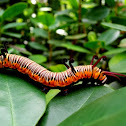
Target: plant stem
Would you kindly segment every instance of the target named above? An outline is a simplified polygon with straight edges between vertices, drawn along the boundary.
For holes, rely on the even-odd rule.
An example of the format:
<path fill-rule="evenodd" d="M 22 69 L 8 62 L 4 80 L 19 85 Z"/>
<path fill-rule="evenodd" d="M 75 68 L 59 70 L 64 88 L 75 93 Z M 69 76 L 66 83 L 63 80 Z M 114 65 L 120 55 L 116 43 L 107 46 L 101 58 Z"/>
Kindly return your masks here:
<path fill-rule="evenodd" d="M 1 43 L 1 22 L 0 24 L 0 45 Z"/>
<path fill-rule="evenodd" d="M 78 25 L 79 23 L 78 28 L 78 33 L 81 33 L 81 24 L 80 26 L 81 22 L 81 4 L 82 0 L 79 0 L 78 15 Z"/>
<path fill-rule="evenodd" d="M 52 46 L 53 45 L 49 44 L 49 63 L 52 59 Z M 51 40 L 51 31 L 49 29 L 48 33 L 48 37 L 49 35 L 48 40 Z"/>
<path fill-rule="evenodd" d="M 117 0 L 115 6 L 114 10 L 115 8 L 115 15 L 118 16 L 117 9 L 118 11 L 118 5 L 119 1 Z"/>

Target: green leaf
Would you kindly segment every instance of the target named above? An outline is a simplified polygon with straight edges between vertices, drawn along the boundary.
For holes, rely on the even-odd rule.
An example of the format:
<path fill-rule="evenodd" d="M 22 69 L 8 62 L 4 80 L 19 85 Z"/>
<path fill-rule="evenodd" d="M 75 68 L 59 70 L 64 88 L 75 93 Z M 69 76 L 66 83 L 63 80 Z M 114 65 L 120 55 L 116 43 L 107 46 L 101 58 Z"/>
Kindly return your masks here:
<path fill-rule="evenodd" d="M 38 37 L 48 38 L 48 32 L 41 28 L 35 28 L 34 27 L 33 32 L 37 38 Z"/>
<path fill-rule="evenodd" d="M 88 40 L 91 41 L 96 41 L 97 39 L 96 33 L 94 31 L 90 31 L 88 34 Z"/>
<path fill-rule="evenodd" d="M 118 30 L 112 29 L 110 29 L 104 32 L 99 36 L 98 40 L 105 41 L 105 45 L 108 45 L 115 41 L 119 36 L 120 35 L 120 31 Z"/>
<path fill-rule="evenodd" d="M 35 42 L 30 42 L 28 45 L 32 48 L 34 49 L 43 51 L 47 51 L 47 48 L 43 45 L 39 43 Z"/>
<path fill-rule="evenodd" d="M 79 52 L 86 53 L 91 53 L 91 52 L 83 47 L 76 45 L 74 45 L 70 43 L 62 43 L 61 46 L 67 48 L 67 49 Z"/>
<path fill-rule="evenodd" d="M 90 41 L 92 42 L 88 42 L 84 44 L 85 47 L 96 51 L 97 49 L 104 48 L 105 43 L 102 41 Z M 94 49 L 94 47 L 95 47 L 95 48 Z"/>
<path fill-rule="evenodd" d="M 64 37 L 69 40 L 73 40 L 78 39 L 76 40 L 81 39 L 86 37 L 86 34 L 82 33 L 84 34 L 81 34 L 71 35 Z"/>
<path fill-rule="evenodd" d="M 67 41 L 57 40 L 53 39 L 55 40 L 48 40 L 48 44 L 53 44 L 51 45 L 59 46 L 59 47 L 63 44 L 61 43 L 65 43 Z"/>
<path fill-rule="evenodd" d="M 98 99 L 87 106 L 82 107 L 82 108 L 70 117 L 68 118 L 63 122 L 58 126 L 69 126 L 69 123 L 72 126 L 106 126 L 125 126 L 126 124 L 125 118 L 126 114 L 126 101 L 124 100 L 126 96 L 126 88 L 122 88 L 119 90 L 117 90 L 109 94 L 104 96 L 99 99 Z"/>
<path fill-rule="evenodd" d="M 126 48 L 114 48 L 116 49 L 112 49 L 104 53 L 103 55 L 111 55 L 121 53 L 126 51 Z"/>
<path fill-rule="evenodd" d="M 98 6 L 93 8 L 87 13 L 87 17 L 91 20 L 97 20 L 95 21 L 101 20 L 108 16 L 110 11 L 110 9 L 104 6 Z"/>
<path fill-rule="evenodd" d="M 15 50 L 17 52 L 17 51 L 22 53 L 26 55 L 32 55 L 32 53 L 27 50 L 26 49 L 24 44 L 16 44 L 16 45 L 10 45 L 11 49 L 13 48 L 13 50 L 11 50 L 12 52 L 9 53 L 14 53 Z M 8 52 L 9 52 L 9 49 Z M 14 49 L 16 49 L 14 50 Z M 19 55 L 19 54 L 18 55 Z"/>
<path fill-rule="evenodd" d="M 100 24 L 102 24 L 102 25 L 112 28 L 117 29 L 122 31 L 126 31 L 126 26 L 121 25 L 113 23 L 108 23 L 104 22 Z"/>
<path fill-rule="evenodd" d="M 55 45 L 55 46 L 67 48 L 67 49 L 80 52 L 85 53 L 91 53 L 91 52 L 83 47 L 76 45 L 74 45 L 68 42 L 59 40 L 49 40 L 48 43 L 51 44 Z"/>
<path fill-rule="evenodd" d="M 53 89 L 49 90 L 49 91 L 46 95 L 46 104 L 47 104 L 61 91 L 58 89 Z"/>
<path fill-rule="evenodd" d="M 74 19 L 72 18 L 68 15 L 59 15 L 55 18 L 59 21 L 62 22 L 74 22 Z"/>
<path fill-rule="evenodd" d="M 27 3 L 22 2 L 18 2 L 20 3 L 17 3 L 11 6 L 5 10 L 5 13 L 4 11 L 2 18 L 3 16 L 3 20 L 7 19 L 11 19 L 16 16 L 23 12 L 23 10 L 27 7 Z"/>
<path fill-rule="evenodd" d="M 66 70 L 66 67 L 62 64 L 57 64 L 59 65 L 54 65 L 49 67 L 49 69 L 53 72 L 62 72 Z"/>
<path fill-rule="evenodd" d="M 47 61 L 47 58 L 44 56 L 40 54 L 33 54 L 35 55 L 30 55 L 29 58 L 30 59 L 34 61 L 39 64 L 40 64 Z"/>
<path fill-rule="evenodd" d="M 68 0 L 73 9 L 76 9 L 74 10 L 78 9 L 78 4 L 77 0 Z"/>
<path fill-rule="evenodd" d="M 64 9 L 66 10 L 58 11 L 54 14 L 59 15 L 69 15 L 70 12 L 74 12 L 73 11 L 72 9 Z"/>
<path fill-rule="evenodd" d="M 118 54 L 110 59 L 109 63 L 109 67 L 110 71 L 120 73 L 126 73 L 126 66 L 125 68 L 126 64 L 126 52 L 125 52 Z"/>
<path fill-rule="evenodd" d="M 120 47 L 126 47 L 126 38 L 125 38 L 121 40 L 119 46 Z"/>
<path fill-rule="evenodd" d="M 7 32 L 3 32 L 3 34 L 13 37 L 17 38 L 21 38 L 22 35 L 18 33 Z"/>
<path fill-rule="evenodd" d="M 47 111 L 43 117 L 40 123 L 41 125 L 39 126 L 56 126 L 66 119 L 78 110 L 82 108 L 81 107 L 85 106 L 99 98 L 113 91 L 112 89 L 102 86 L 100 87 L 83 88 L 82 88 L 78 90 L 72 92 L 66 96 L 57 96 L 52 100 L 51 101 L 48 106 Z M 72 123 L 67 124 L 70 126 L 71 124 Z M 76 126 L 78 126 L 77 124 Z"/>
<path fill-rule="evenodd" d="M 0 22 L 2 22 L 2 16 L 4 12 L 4 10 L 2 9 L 0 9 Z"/>
<path fill-rule="evenodd" d="M 15 72 L 9 71 L 10 73 L 8 74 L 7 70 L 5 74 L 0 73 L 0 113 L 1 113 L 0 118 L 0 125 L 3 126 L 17 126 L 15 125 L 24 126 L 35 126 L 43 114 L 44 114 L 46 107 L 45 95 L 39 90 L 25 80 L 23 80 L 23 76 L 22 78 L 20 73 L 20 75 L 16 73 L 16 76 L 12 74 L 15 74 Z"/>
<path fill-rule="evenodd" d="M 12 38 L 8 38 L 2 37 L 1 36 L 0 41 L 6 41 L 10 42 L 14 40 Z"/>
<path fill-rule="evenodd" d="M 10 23 L 3 26 L 5 27 L 2 27 L 3 30 L 16 27 L 21 26 L 25 26 L 27 24 L 24 22 L 20 23 L 14 22 L 12 23 Z"/>
<path fill-rule="evenodd" d="M 55 23 L 55 19 L 54 16 L 48 13 L 44 13 L 44 14 L 37 17 L 37 20 L 42 23 L 42 24 L 47 26 L 48 27 L 54 24 Z"/>

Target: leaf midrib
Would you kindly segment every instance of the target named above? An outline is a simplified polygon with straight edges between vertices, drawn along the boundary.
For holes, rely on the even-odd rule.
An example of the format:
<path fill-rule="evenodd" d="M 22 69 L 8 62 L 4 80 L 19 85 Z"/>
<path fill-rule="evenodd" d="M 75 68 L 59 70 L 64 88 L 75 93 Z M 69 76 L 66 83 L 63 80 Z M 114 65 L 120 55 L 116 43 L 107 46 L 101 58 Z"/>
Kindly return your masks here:
<path fill-rule="evenodd" d="M 14 111 L 14 107 L 12 98 L 9 85 L 7 80 L 7 83 L 6 83 L 8 95 L 10 104 L 10 110 L 11 108 L 10 112 L 11 111 L 12 122 L 12 126 L 15 126 L 15 122 L 14 115 L 15 115 Z"/>

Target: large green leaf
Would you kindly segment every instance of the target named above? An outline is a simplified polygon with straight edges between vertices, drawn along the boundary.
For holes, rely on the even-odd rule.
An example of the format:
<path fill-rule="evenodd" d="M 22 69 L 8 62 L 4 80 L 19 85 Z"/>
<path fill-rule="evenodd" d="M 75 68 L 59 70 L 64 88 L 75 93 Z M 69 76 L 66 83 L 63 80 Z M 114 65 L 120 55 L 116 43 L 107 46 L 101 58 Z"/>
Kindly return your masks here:
<path fill-rule="evenodd" d="M 41 28 L 35 28 L 34 27 L 33 32 L 37 38 L 38 37 L 48 38 L 48 32 Z"/>
<path fill-rule="evenodd" d="M 67 48 L 67 49 L 79 52 L 86 53 L 91 53 L 91 52 L 83 47 L 76 45 L 72 44 L 69 42 L 58 40 L 49 40 L 48 43 L 51 44 L 55 45 L 55 46 Z"/>
<path fill-rule="evenodd" d="M 113 23 L 108 23 L 104 22 L 100 24 L 102 24 L 102 25 L 112 28 L 117 29 L 122 31 L 126 31 L 126 26 L 121 25 Z"/>
<path fill-rule="evenodd" d="M 105 55 L 111 55 L 121 53 L 126 51 L 126 48 L 114 48 L 116 49 L 112 49 L 102 54 Z"/>
<path fill-rule="evenodd" d="M 37 17 L 37 20 L 42 23 L 42 24 L 47 26 L 48 27 L 55 23 L 55 18 L 53 17 L 54 16 L 48 13 L 44 13 L 44 14 Z"/>
<path fill-rule="evenodd" d="M 46 51 L 47 51 L 47 48 L 43 45 L 39 43 L 35 42 L 29 42 L 29 44 L 28 45 L 32 48 L 37 50 Z"/>
<path fill-rule="evenodd" d="M 5 13 L 4 11 L 2 18 L 3 16 L 3 20 L 8 19 L 10 19 L 18 15 L 23 12 L 23 10 L 27 7 L 27 3 L 22 2 L 18 2 L 20 3 L 17 3 L 11 6 L 7 9 L 5 11 Z"/>
<path fill-rule="evenodd" d="M 24 22 L 20 23 L 14 22 L 12 23 L 10 23 L 3 26 L 5 27 L 2 27 L 3 30 L 16 27 L 21 26 L 25 26 L 27 24 Z"/>
<path fill-rule="evenodd" d="M 84 34 L 81 34 L 71 35 L 64 37 L 69 40 L 73 40 L 78 39 L 76 40 L 81 39 L 87 36 L 85 35 L 87 34 L 82 33 Z"/>
<path fill-rule="evenodd" d="M 119 46 L 120 47 L 126 47 L 126 38 L 125 38 L 121 40 Z"/>
<path fill-rule="evenodd" d="M 81 107 L 85 106 L 99 98 L 108 93 L 112 92 L 113 90 L 109 88 L 107 88 L 103 86 L 99 87 L 83 88 L 82 89 L 71 92 L 69 95 L 65 96 L 58 96 L 53 99 L 48 105 L 47 111 L 42 119 L 40 123 L 40 126 L 56 126 L 66 119 L 78 110 L 82 108 Z M 67 125 L 71 125 L 70 123 Z"/>
<path fill-rule="evenodd" d="M 29 58 L 39 64 L 40 64 L 47 61 L 47 58 L 44 56 L 40 54 L 33 54 L 35 55 L 30 55 Z"/>
<path fill-rule="evenodd" d="M 126 124 L 125 118 L 126 114 L 126 100 L 124 100 L 126 96 L 126 88 L 122 88 L 119 90 L 117 90 L 109 94 L 98 99 L 87 106 L 82 107 L 82 108 L 70 117 L 65 120 L 65 121 L 60 124 L 60 126 L 70 126 L 68 125 L 75 126 L 120 126 L 125 126 Z"/>
<path fill-rule="evenodd" d="M 96 41 L 97 39 L 96 33 L 94 31 L 90 31 L 88 34 L 88 41 Z"/>
<path fill-rule="evenodd" d="M 10 72 L 6 71 L 6 74 L 0 73 L 0 114 L 0 125 L 3 126 L 35 126 L 38 121 L 39 121 L 40 117 L 44 114 L 46 106 L 45 95 L 40 90 L 36 88 L 27 81 L 25 80 L 23 80 L 23 75 L 21 78 L 21 74 L 18 74 L 14 72 Z"/>
<path fill-rule="evenodd" d="M 109 63 L 109 67 L 112 72 L 126 73 L 126 66 L 125 68 L 126 64 L 126 52 L 124 52 L 119 54 L 118 54 L 110 59 Z"/>
<path fill-rule="evenodd" d="M 2 20 L 2 16 L 4 12 L 4 10 L 2 9 L 0 9 L 0 23 Z"/>
<path fill-rule="evenodd" d="M 120 35 L 120 31 L 118 30 L 112 29 L 110 29 L 104 32 L 99 36 L 98 40 L 105 41 L 105 45 L 108 45 L 115 41 L 119 36 Z"/>
<path fill-rule="evenodd" d="M 98 6 L 93 8 L 87 13 L 87 17 L 92 20 L 97 20 L 95 21 L 100 20 L 101 20 L 108 16 L 108 15 L 110 11 L 110 9 L 104 6 Z"/>
<path fill-rule="evenodd" d="M 3 32 L 3 34 L 13 37 L 17 38 L 21 38 L 22 35 L 18 33 L 8 32 Z"/>
<path fill-rule="evenodd" d="M 75 20 L 68 15 L 59 15 L 55 18 L 59 21 L 62 22 L 73 22 Z"/>
<path fill-rule="evenodd" d="M 73 9 L 76 9 L 74 10 L 78 9 L 78 4 L 77 0 L 68 0 Z"/>
<path fill-rule="evenodd" d="M 76 45 L 74 45 L 70 43 L 62 43 L 61 46 L 66 48 L 70 50 L 76 51 L 84 53 L 89 53 L 91 52 L 83 47 Z"/>
<path fill-rule="evenodd" d="M 47 104 L 61 91 L 58 89 L 53 89 L 49 90 L 49 91 L 46 95 L 46 104 Z"/>
<path fill-rule="evenodd" d="M 19 51 L 20 52 L 23 54 L 27 55 L 31 55 L 33 54 L 26 49 L 24 44 L 17 44 L 15 45 L 10 45 L 10 49 L 9 47 L 8 53 L 13 53 L 18 52 L 19 54 L 17 55 L 20 55 Z"/>
<path fill-rule="evenodd" d="M 66 67 L 62 64 L 57 64 L 59 65 L 54 65 L 49 67 L 49 69 L 53 72 L 62 72 L 66 70 Z"/>
<path fill-rule="evenodd" d="M 87 48 L 91 49 L 95 51 L 98 49 L 103 48 L 105 44 L 104 41 L 90 41 L 86 43 L 83 45 Z M 94 47 L 95 47 L 95 48 L 94 49 Z"/>

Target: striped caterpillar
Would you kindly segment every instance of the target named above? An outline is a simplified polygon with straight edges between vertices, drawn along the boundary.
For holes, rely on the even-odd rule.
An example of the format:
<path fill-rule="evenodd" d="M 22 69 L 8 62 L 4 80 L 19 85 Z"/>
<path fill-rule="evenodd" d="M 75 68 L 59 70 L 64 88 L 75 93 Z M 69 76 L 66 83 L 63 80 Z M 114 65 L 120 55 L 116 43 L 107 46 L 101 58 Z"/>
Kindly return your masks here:
<path fill-rule="evenodd" d="M 97 56 L 93 56 L 92 60 L 90 64 L 91 65 L 85 65 L 73 67 L 72 62 L 73 64 L 73 60 L 70 60 L 69 63 L 69 67 L 66 63 L 66 60 L 64 60 L 64 65 L 68 68 L 66 71 L 62 72 L 52 72 L 48 70 L 42 66 L 29 59 L 25 57 L 13 54 L 8 54 L 6 47 L 5 49 L 1 49 L 0 64 L 0 68 L 9 67 L 7 68 L 17 69 L 19 72 L 30 75 L 29 76 L 29 77 L 36 81 L 41 83 L 45 86 L 52 88 L 63 88 L 71 85 L 81 80 L 82 80 L 84 84 L 86 80 L 91 80 L 94 84 L 103 85 L 107 80 L 107 76 L 112 76 L 118 78 L 116 79 L 120 79 L 117 75 L 126 77 L 126 76 L 118 73 L 109 72 L 107 71 L 103 71 L 97 67 L 95 66 L 101 61 L 99 60 L 104 59 L 107 57 L 103 56 L 98 59 L 94 65 L 92 65 L 94 60 Z"/>

